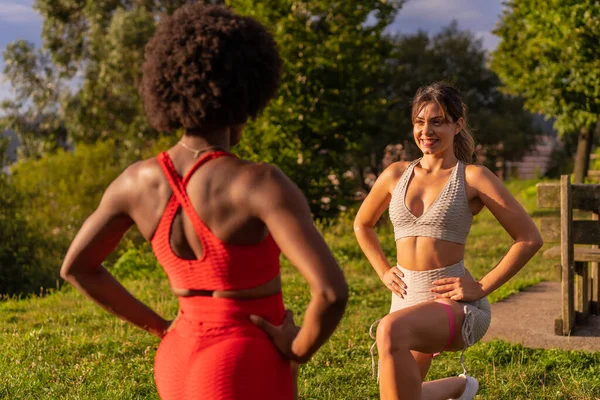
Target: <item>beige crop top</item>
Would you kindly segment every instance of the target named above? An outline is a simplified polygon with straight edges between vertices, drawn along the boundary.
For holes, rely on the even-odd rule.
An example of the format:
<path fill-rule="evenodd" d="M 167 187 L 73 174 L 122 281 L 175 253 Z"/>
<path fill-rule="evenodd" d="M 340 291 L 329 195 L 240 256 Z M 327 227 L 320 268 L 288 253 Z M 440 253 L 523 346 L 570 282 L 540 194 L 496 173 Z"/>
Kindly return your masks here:
<path fill-rule="evenodd" d="M 394 230 L 396 240 L 407 237 L 429 237 L 464 244 L 466 240 L 472 224 L 473 217 L 466 194 L 464 164 L 458 160 L 446 184 L 438 196 L 428 209 L 419 217 L 414 216 L 406 205 L 405 200 L 408 183 L 420 158 L 409 164 L 393 192 L 389 206 L 389 214 Z"/>

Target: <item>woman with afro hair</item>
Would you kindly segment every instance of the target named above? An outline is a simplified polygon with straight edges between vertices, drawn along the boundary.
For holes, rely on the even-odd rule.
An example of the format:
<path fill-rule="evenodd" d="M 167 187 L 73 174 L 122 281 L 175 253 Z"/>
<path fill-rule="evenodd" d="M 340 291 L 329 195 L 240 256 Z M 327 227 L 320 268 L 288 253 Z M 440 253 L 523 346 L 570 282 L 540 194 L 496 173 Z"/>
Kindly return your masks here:
<path fill-rule="evenodd" d="M 146 48 L 141 92 L 149 121 L 159 131 L 184 132 L 178 143 L 158 156 L 132 164 L 107 188 L 97 209 L 82 226 L 67 252 L 60 275 L 106 310 L 162 339 L 155 358 L 155 378 L 160 397 L 165 400 L 208 399 L 212 400 L 293 399 L 295 390 L 290 364 L 306 362 L 331 335 L 344 313 L 348 292 L 343 273 L 313 223 L 306 200 L 295 184 L 275 166 L 243 160 L 232 155 L 228 150 L 239 141 L 246 121 L 260 113 L 277 91 L 282 64 L 274 40 L 265 27 L 251 18 L 240 16 L 225 7 L 190 3 L 162 19 Z M 168 321 L 131 295 L 101 264 L 133 224 L 150 243 L 168 278 L 180 308 L 175 322 Z M 280 250 L 296 266 L 310 286 L 312 295 L 301 329 L 295 326 L 291 312 L 284 310 L 279 269 Z"/>

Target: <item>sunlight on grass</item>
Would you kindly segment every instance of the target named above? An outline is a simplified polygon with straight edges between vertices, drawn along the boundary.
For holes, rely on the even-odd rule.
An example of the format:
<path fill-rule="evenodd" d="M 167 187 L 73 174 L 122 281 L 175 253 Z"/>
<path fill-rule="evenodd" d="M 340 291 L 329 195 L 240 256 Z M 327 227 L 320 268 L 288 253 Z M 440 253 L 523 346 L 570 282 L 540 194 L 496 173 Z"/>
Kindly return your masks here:
<path fill-rule="evenodd" d="M 104 312 L 87 299 L 70 288 L 64 288 L 42 298 L 6 299 L 0 303 L 0 334 L 3 340 L 0 346 L 0 399 L 158 399 L 153 380 L 153 360 L 158 340 Z M 347 213 L 337 224 L 320 227 L 344 271 L 350 287 L 350 298 L 346 314 L 337 332 L 310 363 L 302 367 L 299 383 L 302 399 L 377 399 L 379 394 L 376 379 L 372 378 L 368 330 L 371 323 L 385 314 L 389 307 L 390 296 L 362 254 L 352 234 L 352 213 Z M 479 379 L 481 386 L 478 399 L 600 399 L 600 354 L 554 350 L 535 350 L 499 341 L 478 344 L 465 353 L 469 371 Z M 511 239 L 488 211 L 476 217 L 467 245 L 466 266 L 479 278 L 495 266 L 510 245 Z M 125 281 L 125 285 L 137 296 L 167 318 L 175 317 L 178 303 L 170 293 L 166 279 L 138 279 Z M 538 254 L 521 272 L 506 285 L 490 296 L 490 301 L 497 301 L 543 280 L 556 279 L 553 263 L 545 260 Z M 294 311 L 298 323 L 309 300 L 309 288 L 296 270 L 284 259 L 282 269 L 286 306 Z M 445 353 L 435 360 L 429 378 L 433 379 L 459 374 L 461 370 L 457 353 Z M 531 214 L 535 208 L 535 181 L 513 181 L 507 185 Z M 383 248 L 393 262 L 395 249 L 391 227 L 383 221 L 379 228 Z"/>

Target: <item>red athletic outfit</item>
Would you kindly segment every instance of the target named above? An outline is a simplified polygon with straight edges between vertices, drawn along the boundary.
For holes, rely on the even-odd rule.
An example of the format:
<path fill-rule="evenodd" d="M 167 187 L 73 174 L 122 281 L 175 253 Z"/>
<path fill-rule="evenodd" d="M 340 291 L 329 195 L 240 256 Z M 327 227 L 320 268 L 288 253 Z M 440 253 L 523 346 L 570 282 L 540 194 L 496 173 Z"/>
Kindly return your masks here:
<path fill-rule="evenodd" d="M 257 314 L 277 325 L 281 324 L 285 313 L 281 293 L 273 296 L 252 300 L 236 300 L 203 296 L 179 297 L 180 315 L 174 326 L 163 339 L 157 351 L 155 362 L 155 379 L 160 397 L 164 400 L 236 400 L 284 400 L 293 398 L 292 378 L 289 361 L 280 354 L 264 332 L 249 321 L 249 314 Z M 195 170 L 205 162 L 221 156 L 232 156 L 226 152 L 212 152 L 201 157 L 183 179 L 179 177 L 167 153 L 162 152 L 157 158 L 173 192 L 151 241 L 154 253 L 167 274 L 172 287 L 202 290 L 238 290 L 257 286 L 273 279 L 279 272 L 279 248 L 270 235 L 258 245 L 244 246 L 227 244 L 218 239 L 200 219 L 193 208 L 186 191 L 186 186 Z M 175 254 L 170 245 L 170 228 L 180 206 L 190 219 L 203 248 L 203 257 L 198 260 L 185 260 Z"/>

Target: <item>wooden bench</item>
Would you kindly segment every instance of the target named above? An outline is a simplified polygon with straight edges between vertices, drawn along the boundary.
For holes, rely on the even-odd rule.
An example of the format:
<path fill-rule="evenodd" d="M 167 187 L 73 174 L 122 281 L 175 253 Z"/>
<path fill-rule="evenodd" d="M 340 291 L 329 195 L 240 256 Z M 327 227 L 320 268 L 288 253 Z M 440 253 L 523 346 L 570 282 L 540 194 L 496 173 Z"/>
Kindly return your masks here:
<path fill-rule="evenodd" d="M 600 170 L 588 170 L 588 172 L 587 176 L 592 179 L 599 180 L 600 180 Z"/>
<path fill-rule="evenodd" d="M 600 201 L 600 184 L 571 184 L 569 175 L 562 175 L 560 183 L 541 183 L 537 185 L 537 208 L 550 208 L 560 210 L 560 218 L 540 218 L 540 231 L 545 242 L 559 242 L 559 245 L 544 252 L 544 258 L 560 259 L 561 281 L 561 316 L 555 320 L 555 334 L 560 335 L 570 335 L 576 323 L 585 323 L 590 314 L 600 314 L 599 294 L 600 290 L 599 273 L 600 251 L 600 223 L 599 219 Z M 574 218 L 574 210 L 579 210 L 575 217 L 586 214 L 584 218 Z M 593 245 L 583 247 L 575 245 Z"/>
<path fill-rule="evenodd" d="M 600 179 L 600 170 L 594 170 L 588 169 L 587 173 L 587 177 L 594 181 L 599 181 Z M 590 155 L 590 169 L 592 166 L 592 161 L 597 159 L 600 158 L 597 154 L 593 153 L 591 154 Z"/>

